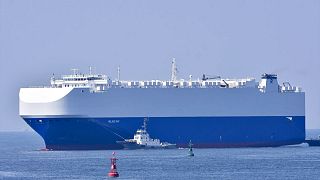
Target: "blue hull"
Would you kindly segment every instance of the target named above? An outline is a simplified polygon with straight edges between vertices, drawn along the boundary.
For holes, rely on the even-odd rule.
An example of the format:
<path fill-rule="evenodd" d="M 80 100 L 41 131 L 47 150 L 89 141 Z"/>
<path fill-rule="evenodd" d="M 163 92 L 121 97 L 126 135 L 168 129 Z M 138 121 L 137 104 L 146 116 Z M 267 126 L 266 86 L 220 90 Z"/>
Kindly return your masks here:
<path fill-rule="evenodd" d="M 196 148 L 229 147 L 271 147 L 301 143 L 305 141 L 305 116 L 295 116 L 290 119 L 283 116 L 250 116 L 248 117 L 150 117 L 148 123 L 148 131 L 151 137 L 159 139 L 166 142 L 177 144 L 177 147 L 187 147 L 190 139 Z M 142 126 L 144 117 L 116 118 L 100 118 L 66 117 L 24 117 L 24 120 L 44 139 L 47 149 L 58 150 L 88 150 L 111 149 L 123 149 L 122 145 L 115 142 L 133 138 L 134 132 Z"/>

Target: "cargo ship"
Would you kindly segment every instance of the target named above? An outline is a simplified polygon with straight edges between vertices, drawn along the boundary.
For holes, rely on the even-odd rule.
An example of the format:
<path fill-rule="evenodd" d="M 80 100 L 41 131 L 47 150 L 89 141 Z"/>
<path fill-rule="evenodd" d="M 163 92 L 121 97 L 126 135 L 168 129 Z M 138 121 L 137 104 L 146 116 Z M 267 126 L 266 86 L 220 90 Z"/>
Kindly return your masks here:
<path fill-rule="evenodd" d="M 263 74 L 259 82 L 252 78 L 233 79 L 204 75 L 197 79 L 193 79 L 191 74 L 188 80 L 178 79 L 175 59 L 171 65 L 171 80 L 145 80 L 137 81 L 120 79 L 120 68 L 118 68 L 118 77 L 113 79 L 109 76 L 93 73 L 90 68 L 89 73 L 83 74 L 74 68 L 72 74 L 56 78 L 53 74 L 50 86 L 21 88 L 19 94 L 19 113 L 26 123 L 43 138 L 47 149 L 54 150 L 87 150 L 110 149 L 123 149 L 122 145 L 116 142 L 132 138 L 143 122 L 144 118 L 148 117 L 148 132 L 162 141 L 173 143 L 178 147 L 186 148 L 191 139 L 195 148 L 258 147 L 272 147 L 286 145 L 299 144 L 305 141 L 305 94 L 300 87 L 291 86 L 287 81 L 279 85 L 276 74 Z"/>

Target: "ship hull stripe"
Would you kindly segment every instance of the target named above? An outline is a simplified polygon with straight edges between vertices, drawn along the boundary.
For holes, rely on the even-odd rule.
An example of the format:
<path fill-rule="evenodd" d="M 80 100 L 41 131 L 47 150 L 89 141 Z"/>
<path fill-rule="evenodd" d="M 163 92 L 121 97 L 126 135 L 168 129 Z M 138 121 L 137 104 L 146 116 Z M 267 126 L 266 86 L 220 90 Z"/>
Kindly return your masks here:
<path fill-rule="evenodd" d="M 159 139 L 163 141 L 176 144 L 180 147 L 187 147 L 189 140 L 192 140 L 194 147 L 203 148 L 218 147 L 216 148 L 233 147 L 263 147 L 278 146 L 303 143 L 305 136 L 305 116 L 261 116 L 217 117 L 213 116 L 211 117 L 149 117 L 147 130 L 151 137 Z M 28 116 L 23 117 L 26 123 L 30 125 L 44 140 L 47 148 L 55 150 L 87 150 L 110 149 L 120 149 L 123 147 L 115 142 L 125 139 L 131 139 L 137 129 L 141 128 L 144 117 L 117 117 L 109 118 L 81 117 L 61 117 L 50 117 Z"/>

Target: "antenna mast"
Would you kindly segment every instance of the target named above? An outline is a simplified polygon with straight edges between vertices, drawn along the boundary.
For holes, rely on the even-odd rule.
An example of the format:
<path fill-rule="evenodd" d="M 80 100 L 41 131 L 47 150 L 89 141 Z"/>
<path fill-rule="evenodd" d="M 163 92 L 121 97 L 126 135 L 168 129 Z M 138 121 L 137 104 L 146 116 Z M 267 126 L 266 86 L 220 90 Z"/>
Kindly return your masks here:
<path fill-rule="evenodd" d="M 148 117 L 145 117 L 144 120 L 142 128 L 143 126 L 143 130 L 147 131 L 147 125 Z"/>
<path fill-rule="evenodd" d="M 89 75 L 93 74 L 92 73 L 92 68 L 93 67 L 89 66 Z"/>
<path fill-rule="evenodd" d="M 120 81 L 120 66 L 118 66 L 117 71 L 117 80 Z"/>
<path fill-rule="evenodd" d="M 172 59 L 171 75 L 171 81 L 175 82 L 176 80 L 177 82 L 177 74 L 178 70 L 176 65 L 175 58 Z"/>

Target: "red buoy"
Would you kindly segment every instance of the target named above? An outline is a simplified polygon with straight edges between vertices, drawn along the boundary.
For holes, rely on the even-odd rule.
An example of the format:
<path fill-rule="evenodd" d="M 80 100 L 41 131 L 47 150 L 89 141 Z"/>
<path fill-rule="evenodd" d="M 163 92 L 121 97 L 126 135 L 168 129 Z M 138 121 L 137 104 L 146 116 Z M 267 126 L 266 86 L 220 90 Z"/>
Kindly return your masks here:
<path fill-rule="evenodd" d="M 116 160 L 117 160 L 115 156 L 115 152 L 112 153 L 113 157 L 111 159 L 111 168 L 108 174 L 109 177 L 119 177 L 119 173 L 117 171 L 116 164 Z"/>

